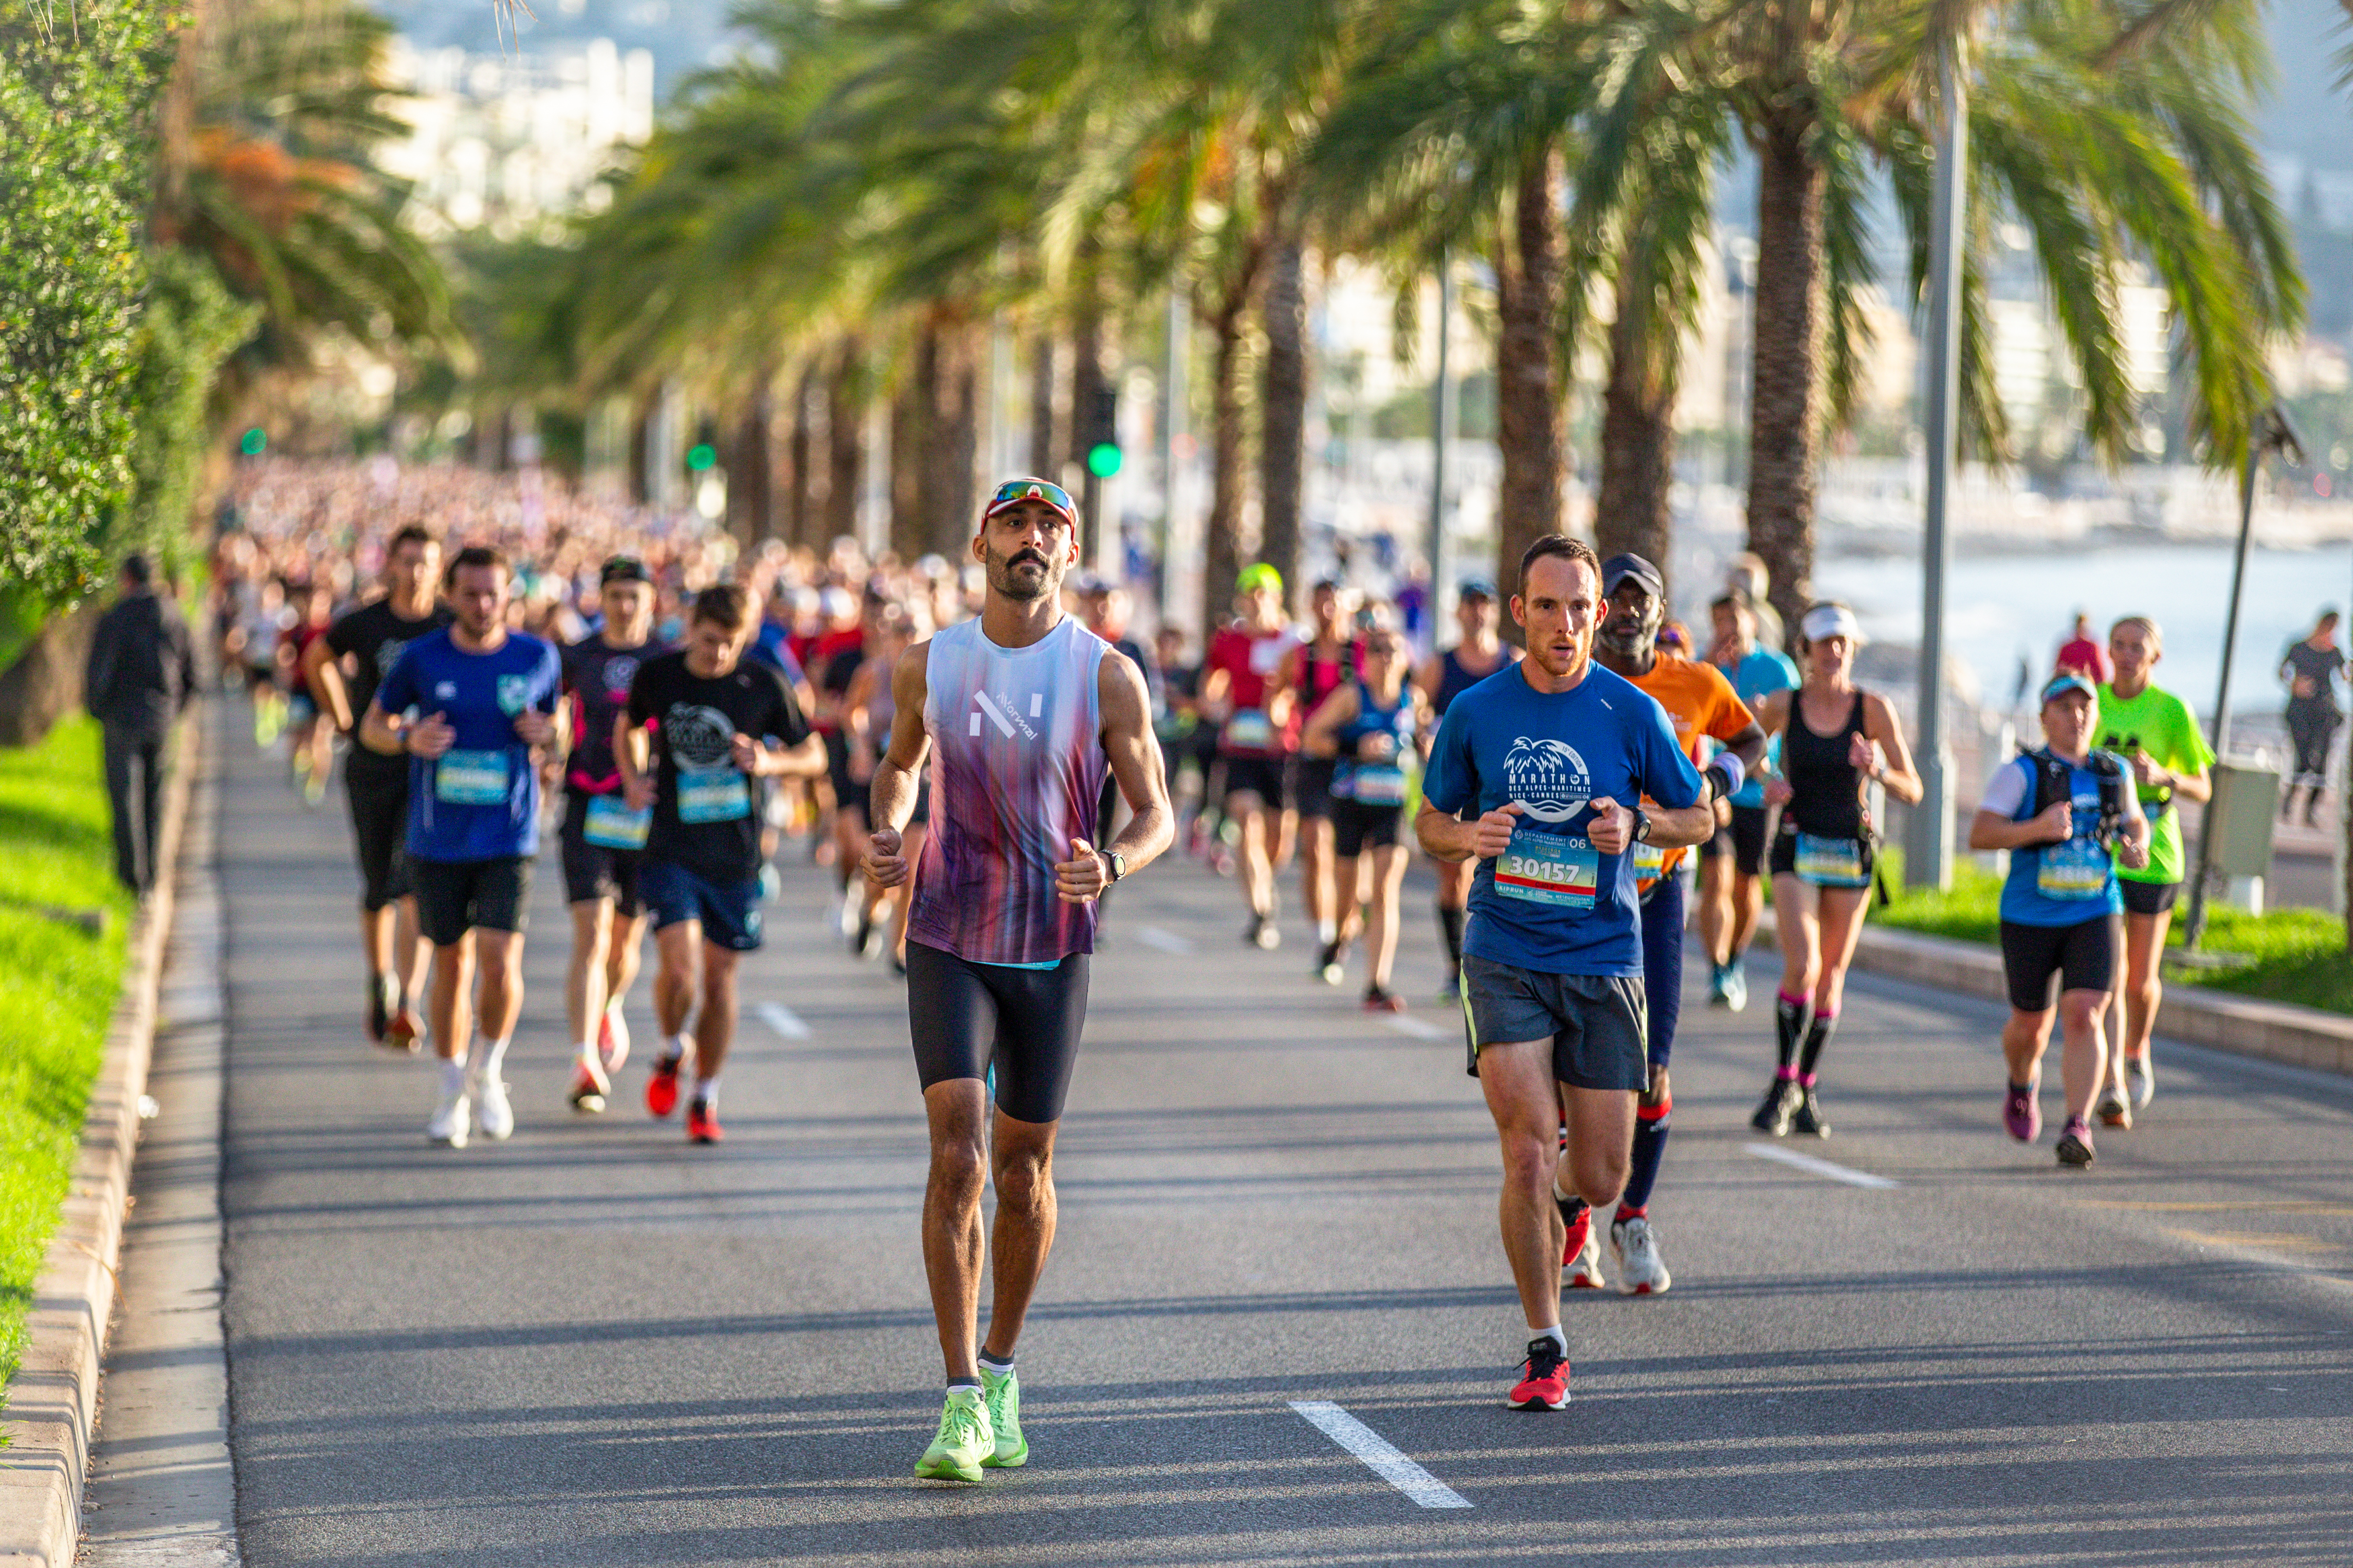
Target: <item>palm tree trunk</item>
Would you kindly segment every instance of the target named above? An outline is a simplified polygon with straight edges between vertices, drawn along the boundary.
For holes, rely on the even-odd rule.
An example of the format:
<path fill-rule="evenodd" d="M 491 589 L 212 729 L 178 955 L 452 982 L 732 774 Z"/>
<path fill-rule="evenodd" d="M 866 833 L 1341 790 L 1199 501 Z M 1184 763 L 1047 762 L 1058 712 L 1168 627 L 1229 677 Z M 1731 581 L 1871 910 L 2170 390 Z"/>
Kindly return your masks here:
<path fill-rule="evenodd" d="M 649 451 L 653 420 L 659 403 L 658 393 L 648 392 L 640 395 L 631 413 L 628 457 L 628 494 L 631 503 L 641 506 L 650 504 L 652 498 Z"/>
<path fill-rule="evenodd" d="M 932 331 L 925 329 L 917 341 L 914 367 L 892 400 L 890 437 L 892 516 L 889 535 L 891 548 L 904 560 L 912 560 L 924 552 L 926 506 L 929 500 L 923 453 L 929 437 L 928 419 L 937 372 L 937 344 Z"/>
<path fill-rule="evenodd" d="M 1073 310 L 1068 456 L 1083 478 L 1091 433 L 1090 425 L 1097 398 L 1106 384 L 1103 365 L 1104 314 L 1096 260 L 1091 249 L 1080 258 L 1076 302 Z M 1084 520 L 1091 526 L 1095 520 Z"/>
<path fill-rule="evenodd" d="M 1505 598 L 1518 591 L 1519 563 L 1532 542 L 1562 527 L 1565 466 L 1564 378 L 1556 368 L 1556 326 L 1559 305 L 1560 250 L 1552 153 L 1548 149 L 1525 163 L 1512 205 L 1509 239 L 1498 248 L 1497 441 L 1501 468 L 1497 502 L 1499 542 L 1495 578 Z"/>
<path fill-rule="evenodd" d="M 818 521 L 814 495 L 816 476 L 812 462 L 812 412 L 815 369 L 813 363 L 805 364 L 794 385 L 788 440 L 788 463 L 790 480 L 779 535 L 795 542 L 821 545 L 823 542 L 816 538 Z"/>
<path fill-rule="evenodd" d="M 1820 370 L 1825 337 L 1823 217 L 1826 176 L 1809 156 L 1803 140 L 1808 126 L 1793 115 L 1790 122 L 1772 127 L 1758 148 L 1758 253 L 1754 300 L 1748 542 L 1770 573 L 1769 599 L 1788 626 L 1797 626 L 1810 595 L 1820 431 Z"/>
<path fill-rule="evenodd" d="M 1212 318 L 1213 342 L 1211 500 L 1204 525 L 1205 538 L 1202 624 L 1205 634 L 1217 626 L 1229 609 L 1241 563 L 1239 531 L 1243 484 L 1243 414 L 1240 378 L 1242 342 L 1241 312 L 1247 291 L 1236 289 Z"/>
<path fill-rule="evenodd" d="M 1621 266 L 1616 313 L 1609 333 L 1609 366 L 1603 395 L 1599 483 L 1595 519 L 1596 550 L 1605 559 L 1622 551 L 1643 555 L 1669 577 L 1672 540 L 1670 501 L 1675 437 L 1672 425 L 1675 399 L 1672 379 L 1658 373 L 1657 356 L 1674 353 L 1679 344 L 1655 342 L 1658 328 L 1644 317 L 1630 277 L 1635 264 L 1630 258 Z"/>
<path fill-rule="evenodd" d="M 1303 243 L 1296 235 L 1286 235 L 1271 251 L 1261 311 L 1267 344 L 1261 373 L 1261 531 L 1260 559 L 1274 566 L 1289 583 L 1299 571 L 1308 368 Z"/>
<path fill-rule="evenodd" d="M 841 342 L 827 384 L 828 480 L 824 518 L 826 538 L 858 534 L 859 490 L 863 479 L 863 430 L 865 405 L 862 348 L 859 339 L 851 335 Z"/>
<path fill-rule="evenodd" d="M 1041 330 L 1033 339 L 1030 351 L 1031 374 L 1029 469 L 1033 478 L 1056 479 L 1056 345 L 1050 332 Z"/>
<path fill-rule="evenodd" d="M 765 372 L 757 377 L 744 403 L 728 468 L 727 508 L 729 531 L 743 543 L 752 544 L 770 535 L 774 522 L 776 481 L 772 439 L 775 414 L 772 374 Z"/>
<path fill-rule="evenodd" d="M 932 337 L 937 347 L 929 426 L 928 458 L 927 549 L 954 558 L 963 544 L 972 537 L 977 509 L 976 469 L 978 455 L 980 409 L 978 377 L 982 335 L 976 324 L 958 321 L 943 325 Z"/>

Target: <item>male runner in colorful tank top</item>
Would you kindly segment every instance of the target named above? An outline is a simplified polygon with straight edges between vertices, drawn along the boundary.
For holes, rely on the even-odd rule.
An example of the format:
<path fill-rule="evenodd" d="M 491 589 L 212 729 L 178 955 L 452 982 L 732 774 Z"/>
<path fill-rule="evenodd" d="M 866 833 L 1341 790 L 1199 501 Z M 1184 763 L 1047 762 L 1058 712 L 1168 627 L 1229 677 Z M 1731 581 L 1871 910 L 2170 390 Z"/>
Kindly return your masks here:
<path fill-rule="evenodd" d="M 972 546 L 988 581 L 983 613 L 908 649 L 895 670 L 892 743 L 875 770 L 866 874 L 886 889 L 909 879 L 900 833 L 912 816 L 925 754 L 934 756 L 930 829 L 915 872 L 907 958 L 911 1027 L 930 1129 L 931 1163 L 923 1212 L 923 1250 L 948 1382 L 938 1435 L 915 1468 L 921 1478 L 979 1481 L 983 1469 L 1025 1463 L 1014 1363 L 1017 1341 L 1057 1223 L 1051 1156 L 1085 1013 L 1089 969 L 1102 891 L 1165 851 L 1174 830 L 1145 678 L 1133 662 L 1063 614 L 1061 580 L 1080 558 L 1076 509 L 1059 485 L 1024 478 L 994 491 Z M 995 1294 L 986 1339 L 976 1341 L 977 1297 L 984 1254 L 979 1200 L 992 1167 L 999 1198 L 993 1237 Z M 1098 794 L 1107 766 L 1134 815 L 1112 845 L 1095 847 Z M 991 1126 L 985 1077 L 994 1062 L 997 1106 Z"/>

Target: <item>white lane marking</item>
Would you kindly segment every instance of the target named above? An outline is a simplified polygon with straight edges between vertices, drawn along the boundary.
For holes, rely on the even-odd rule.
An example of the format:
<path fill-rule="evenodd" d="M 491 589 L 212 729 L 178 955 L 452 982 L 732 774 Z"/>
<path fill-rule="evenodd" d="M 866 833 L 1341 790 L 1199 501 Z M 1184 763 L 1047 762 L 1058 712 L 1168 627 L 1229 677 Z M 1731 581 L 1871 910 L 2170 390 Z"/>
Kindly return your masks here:
<path fill-rule="evenodd" d="M 1335 1403 L 1318 1401 L 1290 1401 L 1294 1411 L 1418 1505 L 1429 1509 L 1471 1508 L 1472 1504 Z"/>
<path fill-rule="evenodd" d="M 1171 954 L 1190 954 L 1196 951 L 1195 945 L 1190 940 L 1155 925 L 1145 925 L 1137 928 L 1134 933 L 1137 942 L 1147 948 Z"/>
<path fill-rule="evenodd" d="M 789 1008 L 776 1003 L 761 1003 L 756 1009 L 760 1016 L 778 1036 L 787 1040 L 808 1040 L 812 1033 L 806 1023 Z"/>
<path fill-rule="evenodd" d="M 1849 1184 L 1872 1189 L 1894 1189 L 1902 1185 L 1899 1182 L 1883 1176 L 1846 1167 L 1826 1160 L 1773 1144 L 1751 1143 L 1743 1146 L 1746 1152 L 1760 1158 L 1774 1161 L 1810 1173 Z"/>
<path fill-rule="evenodd" d="M 1385 1021 L 1390 1027 L 1402 1034 L 1424 1040 L 1442 1039 L 1448 1037 L 1448 1031 L 1410 1015 L 1397 1014 L 1386 1016 Z"/>

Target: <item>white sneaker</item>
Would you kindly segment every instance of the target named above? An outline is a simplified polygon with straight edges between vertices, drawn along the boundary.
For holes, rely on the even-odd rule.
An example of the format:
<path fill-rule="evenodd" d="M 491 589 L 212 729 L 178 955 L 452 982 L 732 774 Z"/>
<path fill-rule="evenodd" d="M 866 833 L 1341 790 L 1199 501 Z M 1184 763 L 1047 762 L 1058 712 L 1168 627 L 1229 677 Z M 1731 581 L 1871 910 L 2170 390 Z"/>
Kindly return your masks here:
<path fill-rule="evenodd" d="M 429 1142 L 461 1150 L 468 1142 L 470 1124 L 470 1101 L 463 1088 L 443 1096 L 427 1131 Z"/>
<path fill-rule="evenodd" d="M 1606 1287 L 1606 1278 L 1602 1271 L 1598 1224 L 1588 1222 L 1582 1248 L 1564 1263 L 1563 1282 L 1567 1288 L 1599 1289 Z"/>
<path fill-rule="evenodd" d="M 2153 1055 L 2153 1049 L 2137 1058 L 2126 1059 L 2125 1066 L 2131 1075 L 2130 1102 L 2134 1109 L 2146 1109 L 2153 1098 L 2155 1084 Z"/>
<path fill-rule="evenodd" d="M 476 1104 L 477 1120 L 483 1133 L 493 1141 L 503 1141 L 510 1138 L 514 1129 L 514 1116 L 502 1079 L 498 1077 L 486 1075 L 472 1085 Z"/>
<path fill-rule="evenodd" d="M 1655 1235 L 1646 1216 L 1636 1216 L 1610 1225 L 1611 1247 L 1620 1268 L 1622 1292 L 1630 1295 L 1662 1293 L 1671 1288 L 1672 1277 L 1659 1254 Z"/>

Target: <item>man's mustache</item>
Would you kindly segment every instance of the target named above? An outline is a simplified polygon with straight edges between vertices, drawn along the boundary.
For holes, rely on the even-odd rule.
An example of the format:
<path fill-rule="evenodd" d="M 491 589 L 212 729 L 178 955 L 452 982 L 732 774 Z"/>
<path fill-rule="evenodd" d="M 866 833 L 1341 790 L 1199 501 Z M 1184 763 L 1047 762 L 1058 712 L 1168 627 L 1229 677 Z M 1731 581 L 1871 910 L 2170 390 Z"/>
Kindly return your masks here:
<path fill-rule="evenodd" d="M 1027 562 L 1032 563 L 1039 566 L 1041 570 L 1050 570 L 1050 563 L 1042 554 L 1033 550 L 1025 548 L 1008 559 L 1007 565 L 1010 567 Z"/>

